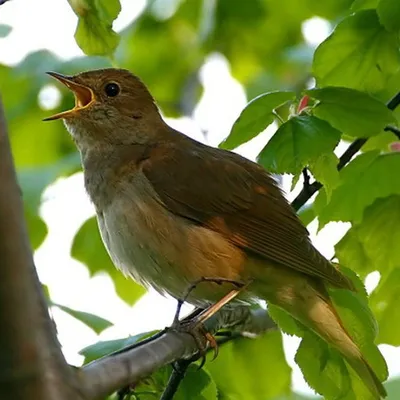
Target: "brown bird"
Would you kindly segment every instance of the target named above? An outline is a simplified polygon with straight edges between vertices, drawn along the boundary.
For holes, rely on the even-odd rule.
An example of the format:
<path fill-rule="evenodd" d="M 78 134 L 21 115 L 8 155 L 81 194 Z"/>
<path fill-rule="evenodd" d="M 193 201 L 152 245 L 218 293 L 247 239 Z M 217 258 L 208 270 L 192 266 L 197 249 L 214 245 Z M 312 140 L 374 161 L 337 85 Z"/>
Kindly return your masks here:
<path fill-rule="evenodd" d="M 74 109 L 54 115 L 46 120 L 62 118 L 80 152 L 84 171 L 85 187 L 95 207 L 102 239 L 115 265 L 138 282 L 179 299 L 189 286 L 203 277 L 220 278 L 249 284 L 240 296 L 245 300 L 264 299 L 286 311 L 339 351 L 360 377 L 376 399 L 387 396 L 384 387 L 344 327 L 330 300 L 326 286 L 354 290 L 352 283 L 314 248 L 304 227 L 272 177 L 260 166 L 234 153 L 204 145 L 173 129 L 164 122 L 150 93 L 143 83 L 128 71 L 119 69 L 102 69 L 71 76 L 49 73 L 74 92 L 76 103 Z M 231 283 L 203 282 L 195 287 L 188 297 L 189 302 L 203 308 L 221 299 L 233 288 Z"/>

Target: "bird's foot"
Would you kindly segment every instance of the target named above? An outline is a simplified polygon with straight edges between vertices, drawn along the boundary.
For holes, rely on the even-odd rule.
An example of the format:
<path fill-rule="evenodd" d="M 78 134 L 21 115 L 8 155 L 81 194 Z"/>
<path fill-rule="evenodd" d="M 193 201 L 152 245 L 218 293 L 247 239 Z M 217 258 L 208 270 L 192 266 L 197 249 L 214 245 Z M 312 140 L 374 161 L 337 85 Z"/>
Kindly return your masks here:
<path fill-rule="evenodd" d="M 196 344 L 198 351 L 199 358 L 201 358 L 199 369 L 203 366 L 206 360 L 206 353 L 209 348 L 213 349 L 214 353 L 213 359 L 217 358 L 218 352 L 218 346 L 217 342 L 215 338 L 211 333 L 206 330 L 203 323 L 203 319 L 201 318 L 202 312 L 206 311 L 209 309 L 204 310 L 198 309 L 198 314 L 190 319 L 185 319 L 176 323 L 174 322 L 169 329 L 173 330 L 180 333 L 186 333 L 190 334 L 193 338 Z"/>
<path fill-rule="evenodd" d="M 199 368 L 203 367 L 205 360 L 205 355 L 208 347 L 212 348 L 214 352 L 214 360 L 218 354 L 218 345 L 214 336 L 204 328 L 204 323 L 216 313 L 225 305 L 235 298 L 247 285 L 243 283 L 231 280 L 219 278 L 202 278 L 202 279 L 191 285 L 184 298 L 178 301 L 178 305 L 171 329 L 181 332 L 189 333 L 194 339 L 198 348 L 202 361 Z M 220 284 L 228 282 L 236 286 L 238 288 L 232 290 L 219 301 L 205 309 L 197 309 L 187 317 L 180 321 L 179 316 L 180 310 L 183 303 L 187 298 L 192 290 L 201 282 L 214 282 Z"/>

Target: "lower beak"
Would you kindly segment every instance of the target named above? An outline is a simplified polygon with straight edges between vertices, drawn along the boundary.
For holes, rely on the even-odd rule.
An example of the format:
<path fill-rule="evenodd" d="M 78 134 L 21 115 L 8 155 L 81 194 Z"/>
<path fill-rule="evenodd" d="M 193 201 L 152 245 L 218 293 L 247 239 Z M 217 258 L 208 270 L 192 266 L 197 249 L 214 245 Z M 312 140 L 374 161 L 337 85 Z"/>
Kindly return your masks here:
<path fill-rule="evenodd" d="M 70 89 L 74 93 L 75 99 L 75 105 L 73 109 L 58 113 L 51 116 L 43 119 L 43 121 L 55 120 L 57 119 L 66 118 L 87 107 L 95 101 L 95 97 L 93 91 L 88 87 L 78 83 L 74 81 L 74 77 L 65 76 L 61 74 L 53 72 L 47 72 L 47 74 L 53 77 L 62 83 Z"/>

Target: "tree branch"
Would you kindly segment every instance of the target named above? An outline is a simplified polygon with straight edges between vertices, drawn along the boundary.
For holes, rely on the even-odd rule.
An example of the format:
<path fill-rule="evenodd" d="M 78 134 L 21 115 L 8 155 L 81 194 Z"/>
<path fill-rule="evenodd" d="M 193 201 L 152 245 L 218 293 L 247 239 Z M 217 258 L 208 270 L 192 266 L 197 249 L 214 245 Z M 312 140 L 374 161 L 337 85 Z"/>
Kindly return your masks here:
<path fill-rule="evenodd" d="M 180 360 L 173 364 L 173 370 L 166 387 L 160 399 L 161 400 L 171 400 L 174 396 L 177 391 L 179 386 L 185 375 L 188 368 L 192 362 L 192 360 Z"/>
<path fill-rule="evenodd" d="M 296 198 L 293 200 L 292 204 L 293 208 L 297 211 L 320 189 L 324 186 L 318 181 L 314 181 L 312 184 L 306 183 L 304 184 L 303 188 Z M 337 167 L 339 171 L 346 165 L 368 140 L 367 138 L 359 138 L 352 142 L 346 151 L 342 155 L 339 160 Z M 386 105 L 392 111 L 399 106 L 400 102 L 400 91 L 391 99 L 389 101 Z M 386 127 L 385 130 L 389 130 L 395 133 L 399 137 L 397 129 L 397 133 L 390 127 Z"/>
<path fill-rule="evenodd" d="M 388 126 L 384 128 L 384 131 L 389 131 L 395 134 L 398 139 L 400 140 L 400 129 L 397 128 L 392 126 Z"/>
<path fill-rule="evenodd" d="M 172 330 L 166 330 L 163 334 L 152 340 L 123 352 L 99 359 L 81 368 L 78 372 L 82 390 L 87 399 L 96 399 L 104 397 L 125 386 L 136 383 L 141 379 L 149 375 L 161 367 L 182 359 L 187 360 L 197 353 L 198 349 L 194 339 L 190 334 L 177 332 Z M 276 325 L 264 309 L 252 309 L 246 305 L 238 307 L 222 309 L 204 324 L 207 331 L 214 332 L 223 328 L 232 328 L 236 331 L 241 331 L 259 334 L 269 329 L 275 329 Z"/>
<path fill-rule="evenodd" d="M 71 369 L 65 362 L 56 337 L 55 327 L 49 316 L 48 310 L 35 269 L 23 216 L 23 208 L 10 148 L 2 105 L 0 100 L 0 180 L 1 184 L 0 207 L 0 344 L 1 351 L 0 362 L 0 398 L 17 400 L 28 399 L 55 400 L 83 399 L 75 390 L 74 377 Z"/>

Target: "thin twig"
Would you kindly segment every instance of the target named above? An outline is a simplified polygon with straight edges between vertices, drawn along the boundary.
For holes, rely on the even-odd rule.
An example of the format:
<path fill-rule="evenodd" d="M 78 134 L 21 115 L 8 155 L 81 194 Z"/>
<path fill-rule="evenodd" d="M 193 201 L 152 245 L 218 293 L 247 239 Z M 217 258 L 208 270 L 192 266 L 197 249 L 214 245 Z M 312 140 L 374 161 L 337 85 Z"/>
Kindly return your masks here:
<path fill-rule="evenodd" d="M 400 92 L 391 98 L 387 104 L 387 108 L 393 111 L 394 110 L 399 106 L 400 102 Z"/>
<path fill-rule="evenodd" d="M 310 176 L 307 168 L 303 168 L 302 172 L 303 178 L 303 186 L 306 188 L 310 186 Z"/>
<path fill-rule="evenodd" d="M 395 134 L 398 139 L 400 140 L 400 129 L 397 128 L 392 126 L 388 126 L 384 128 L 384 131 L 389 131 Z"/>
<path fill-rule="evenodd" d="M 166 387 L 160 399 L 161 400 L 171 400 L 174 396 L 178 389 L 180 384 L 182 381 L 186 373 L 188 368 L 192 362 L 192 360 L 180 360 L 173 364 L 173 370 L 169 379 Z"/>
<path fill-rule="evenodd" d="M 297 211 L 320 189 L 324 186 L 318 181 L 314 181 L 311 185 L 305 185 L 297 197 L 293 200 L 292 204 L 293 208 Z M 345 152 L 341 156 L 338 163 L 337 168 L 339 171 L 346 165 L 368 140 L 367 138 L 359 138 L 352 142 Z M 400 91 L 391 99 L 389 101 L 386 105 L 392 111 L 398 107 L 400 103 Z M 389 130 L 394 131 L 390 127 L 386 127 L 385 130 Z"/>

